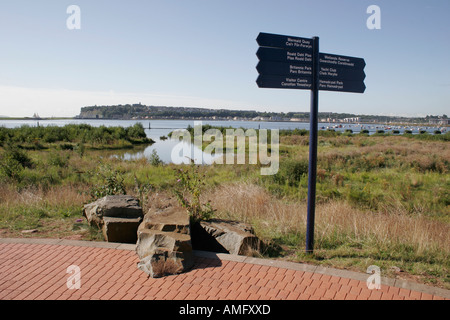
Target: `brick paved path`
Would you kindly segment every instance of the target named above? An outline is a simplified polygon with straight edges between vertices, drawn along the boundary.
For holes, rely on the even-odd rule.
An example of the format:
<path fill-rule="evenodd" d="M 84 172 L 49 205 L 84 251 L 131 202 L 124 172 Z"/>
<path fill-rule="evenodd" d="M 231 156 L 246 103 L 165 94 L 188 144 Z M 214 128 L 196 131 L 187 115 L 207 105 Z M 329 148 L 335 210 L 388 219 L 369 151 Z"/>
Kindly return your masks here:
<path fill-rule="evenodd" d="M 132 245 L 87 242 L 60 240 L 0 239 L 0 300 L 84 300 L 88 299 L 105 300 L 216 300 L 220 299 L 233 300 L 308 300 L 328 299 L 363 300 L 446 299 L 450 298 L 449 291 L 390 279 L 384 279 L 380 290 L 372 290 L 367 289 L 366 280 L 369 275 L 305 265 L 244 257 L 196 252 L 195 265 L 192 270 L 183 274 L 157 279 L 150 278 L 136 267 L 138 260 Z M 68 280 L 71 275 L 67 268 L 72 265 L 79 266 L 81 273 L 80 289 L 68 289 Z"/>

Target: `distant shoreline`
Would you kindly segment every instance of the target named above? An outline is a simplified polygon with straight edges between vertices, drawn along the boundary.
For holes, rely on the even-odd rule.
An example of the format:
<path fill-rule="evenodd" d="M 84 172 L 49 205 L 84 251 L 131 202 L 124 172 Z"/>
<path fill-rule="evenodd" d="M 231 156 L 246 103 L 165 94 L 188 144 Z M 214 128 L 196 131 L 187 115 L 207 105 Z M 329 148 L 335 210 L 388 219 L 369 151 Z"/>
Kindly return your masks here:
<path fill-rule="evenodd" d="M 0 121 L 31 121 L 36 122 L 41 121 L 64 120 L 90 120 L 109 121 L 113 120 L 122 121 L 153 121 L 168 120 L 191 121 L 240 121 L 263 122 L 297 123 L 309 123 L 309 120 L 301 121 L 303 120 L 244 120 L 222 119 L 194 118 L 171 118 L 149 119 L 128 119 L 106 118 L 88 118 L 66 117 L 56 117 L 40 118 L 18 117 L 0 117 Z M 372 122 L 368 121 L 363 121 L 365 122 L 360 124 L 369 125 L 402 126 L 421 126 L 442 128 L 443 127 L 450 127 L 450 124 L 434 124 L 419 122 L 384 122 L 376 121 Z M 319 121 L 318 124 L 325 124 L 346 125 L 350 124 L 354 125 L 358 125 L 361 123 L 353 122 L 339 122 Z"/>

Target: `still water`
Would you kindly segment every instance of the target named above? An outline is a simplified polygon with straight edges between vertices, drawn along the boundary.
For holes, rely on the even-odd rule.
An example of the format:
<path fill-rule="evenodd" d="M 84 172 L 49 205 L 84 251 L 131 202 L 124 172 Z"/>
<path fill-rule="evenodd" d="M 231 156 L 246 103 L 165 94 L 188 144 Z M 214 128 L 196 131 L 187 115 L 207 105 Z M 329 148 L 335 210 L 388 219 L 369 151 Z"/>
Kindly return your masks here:
<path fill-rule="evenodd" d="M 89 124 L 93 126 L 117 126 L 128 127 L 140 122 L 144 126 L 147 136 L 156 142 L 152 145 L 147 147 L 142 150 L 117 154 L 118 157 L 125 159 L 136 159 L 144 157 L 150 158 L 154 149 L 161 160 L 167 163 L 172 162 L 171 154 L 177 144 L 179 146 L 179 141 L 169 139 L 165 140 L 159 139 L 175 129 L 186 129 L 189 125 L 194 127 L 194 120 L 111 120 L 77 119 L 64 119 L 62 120 L 0 120 L 0 126 L 10 128 L 19 127 L 23 125 L 34 126 L 47 126 L 52 125 L 59 126 L 63 126 L 67 124 Z M 296 128 L 309 130 L 309 123 L 299 122 L 270 122 L 248 121 L 217 121 L 203 120 L 202 124 L 209 124 L 215 126 L 219 126 L 248 129 L 294 129 Z M 355 134 L 364 129 L 369 131 L 370 135 L 378 130 L 384 130 L 388 132 L 391 130 L 399 130 L 401 134 L 407 129 L 417 133 L 421 130 L 425 130 L 431 133 L 437 128 L 433 127 L 411 127 L 409 128 L 396 126 L 392 127 L 387 125 L 377 124 L 353 124 L 319 123 L 319 130 L 333 129 L 337 131 L 344 131 L 350 128 Z M 208 155 L 203 154 L 204 160 L 207 160 Z"/>

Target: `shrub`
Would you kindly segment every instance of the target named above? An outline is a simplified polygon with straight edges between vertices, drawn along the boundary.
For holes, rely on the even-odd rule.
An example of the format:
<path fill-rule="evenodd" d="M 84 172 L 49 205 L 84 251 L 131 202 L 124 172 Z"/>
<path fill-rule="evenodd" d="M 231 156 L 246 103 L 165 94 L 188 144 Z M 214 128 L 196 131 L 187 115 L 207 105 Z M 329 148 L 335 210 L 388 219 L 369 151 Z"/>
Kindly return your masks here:
<path fill-rule="evenodd" d="M 158 166 L 164 163 L 163 162 L 157 153 L 156 149 L 154 149 L 151 154 L 149 160 L 150 164 L 154 166 Z"/>
<path fill-rule="evenodd" d="M 20 181 L 22 172 L 24 168 L 33 168 L 34 164 L 30 157 L 23 151 L 15 147 L 10 147 L 8 146 L 5 151 L 0 157 L 0 175 Z"/>
<path fill-rule="evenodd" d="M 68 163 L 70 157 L 69 154 L 63 154 L 56 152 L 51 152 L 49 155 L 48 160 L 48 164 L 52 166 L 61 167 L 67 167 Z"/>
<path fill-rule="evenodd" d="M 115 195 L 126 194 L 124 183 L 124 178 L 122 174 L 117 170 L 112 169 L 111 166 L 107 165 L 100 164 L 95 173 L 95 175 L 98 180 L 99 181 L 90 188 L 90 194 L 91 198 L 95 200 L 103 197 L 109 195 Z"/>
<path fill-rule="evenodd" d="M 3 176 L 17 180 L 20 180 L 21 174 L 23 170 L 24 169 L 22 165 L 9 154 L 5 154 L 0 157 L 0 175 Z"/>
<path fill-rule="evenodd" d="M 280 162 L 280 166 L 279 170 L 277 174 L 273 175 L 273 179 L 279 184 L 283 184 L 287 183 L 290 186 L 297 186 L 303 176 L 307 175 L 308 169 L 309 164 L 307 160 L 299 160 L 301 161 L 291 159 L 287 159 Z"/>
<path fill-rule="evenodd" d="M 199 171 L 199 167 L 195 165 L 193 161 L 192 161 L 189 169 L 176 169 L 177 179 L 177 187 L 173 190 L 181 206 L 187 209 L 189 215 L 192 222 L 196 222 L 211 219 L 215 211 L 212 207 L 210 201 L 206 203 L 202 203 L 201 198 L 201 192 L 205 185 L 204 179 L 206 175 L 200 176 Z"/>
<path fill-rule="evenodd" d="M 128 138 L 135 139 L 139 139 L 146 138 L 146 135 L 145 130 L 142 124 L 143 123 L 137 123 L 134 125 L 126 129 L 127 135 Z"/>

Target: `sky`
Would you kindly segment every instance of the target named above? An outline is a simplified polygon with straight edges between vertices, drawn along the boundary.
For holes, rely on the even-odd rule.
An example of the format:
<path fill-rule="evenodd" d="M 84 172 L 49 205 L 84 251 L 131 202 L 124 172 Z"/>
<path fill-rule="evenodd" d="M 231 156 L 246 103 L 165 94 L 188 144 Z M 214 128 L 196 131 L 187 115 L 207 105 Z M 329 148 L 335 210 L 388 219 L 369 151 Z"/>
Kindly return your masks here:
<path fill-rule="evenodd" d="M 450 0 L 279 0 L 275 1 L 261 0 L 69 0 L 1 0 L 0 6 L 0 116 L 31 117 L 36 112 L 42 117 L 71 117 L 79 114 L 83 106 L 143 103 L 147 105 L 177 106 L 284 112 L 308 112 L 310 107 L 310 91 L 303 90 L 258 88 L 256 66 L 258 62 L 256 37 L 263 32 L 307 38 L 320 37 L 320 52 L 365 58 L 366 88 L 365 94 L 321 91 L 319 98 L 319 112 L 412 116 L 450 114 Z M 366 23 L 372 14 L 366 11 L 371 4 L 380 7 L 380 29 L 369 29 Z M 68 29 L 67 20 L 72 21 L 72 12 L 66 13 L 70 4 L 80 7 L 80 29 Z"/>

